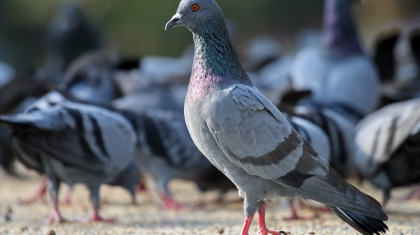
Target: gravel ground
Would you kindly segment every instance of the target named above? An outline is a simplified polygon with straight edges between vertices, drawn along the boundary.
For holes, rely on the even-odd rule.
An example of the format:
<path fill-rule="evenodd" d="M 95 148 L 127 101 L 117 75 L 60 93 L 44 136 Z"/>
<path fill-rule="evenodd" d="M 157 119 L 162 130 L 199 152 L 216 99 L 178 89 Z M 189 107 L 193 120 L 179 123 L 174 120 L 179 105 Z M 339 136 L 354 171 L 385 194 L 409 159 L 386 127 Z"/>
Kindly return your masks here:
<path fill-rule="evenodd" d="M 52 229 L 57 234 L 174 234 L 239 234 L 243 221 L 242 202 L 238 201 L 237 191 L 230 192 L 225 199 L 231 203 L 216 204 L 206 204 L 203 209 L 194 211 L 162 211 L 160 202 L 150 193 L 142 193 L 137 196 L 138 201 L 137 205 L 130 204 L 130 196 L 123 189 L 104 186 L 101 188 L 102 214 L 105 218 L 114 218 L 117 222 L 113 224 L 99 223 L 88 224 L 68 223 L 49 226 L 44 226 L 42 221 L 49 216 L 51 207 L 47 199 L 28 206 L 20 205 L 19 199 L 27 198 L 36 187 L 40 177 L 32 174 L 26 174 L 23 179 L 10 178 L 0 172 L 0 234 L 41 234 L 46 235 Z M 332 213 L 319 214 L 317 219 L 302 221 L 283 222 L 283 217 L 289 215 L 285 201 L 280 199 L 268 201 L 267 222 L 269 228 L 288 232 L 292 235 L 309 234 L 316 234 L 353 235 L 357 233 Z M 394 200 L 390 202 L 388 209 L 390 234 L 416 235 L 420 234 L 420 201 L 412 201 L 408 202 L 397 200 L 408 193 L 411 188 L 406 188 L 393 191 Z M 87 190 L 82 186 L 76 186 L 73 191 L 72 205 L 61 205 L 61 212 L 68 221 L 76 221 L 89 216 L 91 212 Z M 202 202 L 209 202 L 217 197 L 217 192 L 200 193 L 192 184 L 181 181 L 173 181 L 170 185 L 171 190 L 179 201 L 191 204 Z M 381 200 L 381 192 L 365 182 L 361 189 L 365 192 Z M 314 215 L 314 211 L 307 209 L 299 212 L 304 216 Z M 251 228 L 251 235 L 257 233 L 256 221 Z"/>

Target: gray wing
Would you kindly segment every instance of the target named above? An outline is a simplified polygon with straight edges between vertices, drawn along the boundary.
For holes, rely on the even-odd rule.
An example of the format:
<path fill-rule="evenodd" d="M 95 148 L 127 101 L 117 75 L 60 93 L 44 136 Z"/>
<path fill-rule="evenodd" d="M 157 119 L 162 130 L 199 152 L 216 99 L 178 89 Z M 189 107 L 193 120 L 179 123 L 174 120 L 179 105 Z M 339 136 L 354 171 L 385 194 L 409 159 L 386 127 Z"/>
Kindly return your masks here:
<path fill-rule="evenodd" d="M 377 167 L 388 160 L 392 155 L 411 134 L 415 134 L 419 127 L 420 121 L 420 99 L 415 99 L 397 103 L 385 107 L 371 114 L 358 123 L 356 130 L 355 144 L 356 148 L 355 160 L 358 166 L 363 172 L 363 173 L 368 175 L 376 171 Z"/>
<path fill-rule="evenodd" d="M 8 122 L 13 123 L 12 127 L 14 131 L 14 145 L 15 151 L 21 158 L 22 162 L 33 162 L 33 158 L 37 158 L 37 154 L 49 157 L 67 165 L 91 171 L 108 173 L 113 172 L 117 173 L 125 167 L 132 158 L 132 154 L 134 150 L 135 138 L 131 127 L 124 118 L 105 110 L 84 105 L 70 103 L 66 103 L 59 106 L 53 107 L 46 110 L 38 110 L 27 114 L 17 115 L 18 119 L 11 117 L 6 118 Z M 20 121 L 20 119 L 32 120 L 30 121 Z"/>
<path fill-rule="evenodd" d="M 371 114 L 361 121 L 359 123 L 356 128 L 357 134 L 355 140 L 357 145 L 367 156 L 371 156 L 377 162 L 382 163 L 386 161 L 392 154 L 408 137 L 417 123 L 420 121 L 420 99 L 415 99 L 390 105 L 389 105 Z"/>
<path fill-rule="evenodd" d="M 304 198 L 312 199 L 331 206 L 335 206 L 368 215 L 372 217 L 386 219 L 386 215 L 382 212 L 381 208 L 372 201 L 364 194 L 343 180 L 329 165 L 327 161 L 319 156 L 312 148 L 289 124 L 277 108 L 256 90 L 243 85 L 236 85 L 226 90 L 225 99 L 215 105 L 212 109 L 214 113 L 206 121 L 212 135 L 227 158 L 237 166 L 245 170 L 248 174 L 258 176 L 279 183 L 296 192 Z"/>
<path fill-rule="evenodd" d="M 180 168 L 190 168 L 206 166 L 210 165 L 210 163 L 195 145 L 189 133 L 182 113 L 173 111 L 153 109 L 147 111 L 147 114 L 143 115 L 138 115 L 139 121 L 141 122 L 143 127 L 141 131 L 138 131 L 139 136 L 140 146 L 145 147 L 155 155 L 163 159 L 168 164 Z"/>
<path fill-rule="evenodd" d="M 324 131 L 319 127 L 311 122 L 305 119 L 297 117 L 290 117 L 288 120 L 289 124 L 307 141 L 309 145 L 313 147 L 319 155 L 329 162 L 330 162 L 331 158 L 331 150 L 330 143 L 328 137 Z"/>

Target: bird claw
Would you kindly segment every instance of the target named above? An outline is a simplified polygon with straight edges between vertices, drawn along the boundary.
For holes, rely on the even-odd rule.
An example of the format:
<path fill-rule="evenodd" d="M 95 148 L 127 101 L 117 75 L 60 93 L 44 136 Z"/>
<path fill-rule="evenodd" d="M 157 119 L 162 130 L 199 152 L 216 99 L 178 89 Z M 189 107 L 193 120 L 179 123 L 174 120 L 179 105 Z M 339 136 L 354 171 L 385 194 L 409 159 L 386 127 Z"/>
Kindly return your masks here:
<path fill-rule="evenodd" d="M 280 234 L 288 235 L 283 231 L 278 231 L 280 232 L 268 230 L 266 227 L 264 230 L 260 230 L 258 233 L 258 235 L 266 235 L 270 234 L 275 235 L 282 235 Z"/>
<path fill-rule="evenodd" d="M 60 216 L 55 215 L 51 215 L 49 218 L 44 221 L 44 224 L 48 226 L 53 224 L 55 222 L 59 224 L 68 223 L 70 222 L 64 219 Z"/>
<path fill-rule="evenodd" d="M 405 196 L 407 197 L 402 200 L 400 201 L 404 201 L 419 200 L 420 198 L 420 187 L 417 188 L 409 193 L 409 195 Z"/>
<path fill-rule="evenodd" d="M 182 204 L 176 201 L 171 197 L 166 195 L 162 196 L 162 197 L 164 205 L 163 206 L 164 210 L 188 210 L 190 211 L 202 209 L 204 206 L 202 203 L 194 206 L 195 205 L 190 205 Z"/>
<path fill-rule="evenodd" d="M 98 215 L 94 216 L 93 216 L 90 218 L 82 219 L 80 222 L 80 223 L 85 224 L 95 222 L 100 222 L 111 223 L 115 223 L 115 219 L 111 218 L 109 219 L 105 219 Z"/>

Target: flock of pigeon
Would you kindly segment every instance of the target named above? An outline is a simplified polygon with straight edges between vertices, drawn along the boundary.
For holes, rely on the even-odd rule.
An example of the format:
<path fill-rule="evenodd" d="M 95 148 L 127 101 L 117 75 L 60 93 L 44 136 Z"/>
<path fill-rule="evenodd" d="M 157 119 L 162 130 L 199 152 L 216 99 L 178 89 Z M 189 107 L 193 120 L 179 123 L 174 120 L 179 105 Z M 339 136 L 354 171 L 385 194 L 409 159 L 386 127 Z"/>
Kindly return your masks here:
<path fill-rule="evenodd" d="M 59 210 L 58 193 L 61 181 L 70 187 L 81 182 L 88 187 L 94 213 L 89 221 L 113 221 L 100 216 L 99 189 L 102 184 L 125 187 L 130 193 L 135 204 L 136 190 L 142 187 L 143 175 L 148 177 L 154 182 L 154 189 L 167 209 L 192 208 L 174 201 L 167 184 L 174 178 L 194 182 L 201 191 L 216 189 L 223 193 L 237 188 L 244 201 L 245 220 L 241 234 L 247 235 L 255 213 L 258 217 L 259 235 L 285 233 L 268 230 L 265 224 L 266 200 L 278 196 L 290 198 L 291 219 L 300 219 L 291 201 L 296 197 L 318 201 L 362 234 L 384 234 L 388 229 L 384 222 L 388 219 L 380 203 L 343 180 L 355 176 L 367 180 L 384 191 L 383 205 L 387 204 L 392 188 L 420 183 L 420 30 L 413 27 L 395 28 L 379 35 L 372 58 L 367 54 L 359 39 L 351 8 L 355 0 L 325 0 L 325 15 L 322 33 L 304 41 L 293 58 L 280 58 L 276 41 L 266 37 L 257 38 L 251 45 L 249 54 L 253 57 L 244 70 L 233 48 L 222 10 L 214 0 L 182 0 L 176 13 L 166 25 L 165 30 L 178 26 L 186 26 L 193 33 L 194 49 L 188 48 L 182 58 L 145 57 L 141 59 L 127 59 L 104 52 L 98 38 L 76 5 L 64 4 L 48 29 L 50 51 L 45 68 L 20 76 L 8 64 L 0 63 L 0 152 L 1 167 L 15 175 L 14 160 L 44 176 L 37 193 L 25 203 L 31 203 L 48 190 L 54 208 L 47 224 L 64 221 Z M 409 195 L 412 199 L 420 196 L 420 188 Z"/>

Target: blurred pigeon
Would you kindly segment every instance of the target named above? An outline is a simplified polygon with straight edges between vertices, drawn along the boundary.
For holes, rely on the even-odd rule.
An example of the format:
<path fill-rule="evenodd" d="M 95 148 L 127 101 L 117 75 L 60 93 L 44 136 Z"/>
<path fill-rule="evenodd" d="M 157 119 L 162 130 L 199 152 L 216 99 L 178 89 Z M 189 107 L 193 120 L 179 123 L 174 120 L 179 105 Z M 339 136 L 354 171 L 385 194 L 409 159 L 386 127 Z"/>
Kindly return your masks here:
<path fill-rule="evenodd" d="M 417 28 L 412 31 L 409 36 L 411 49 L 413 55 L 415 59 L 415 61 L 418 67 L 418 71 L 420 74 L 420 28 Z"/>
<path fill-rule="evenodd" d="M 61 0 L 59 5 L 59 9 L 53 17 L 48 28 L 47 36 L 48 50 L 48 55 L 46 65 L 49 77 L 53 83 L 57 84 L 61 82 L 62 74 L 66 68 L 72 61 L 86 52 L 100 48 L 100 41 L 98 36 L 93 27 L 83 13 L 76 1 Z"/>
<path fill-rule="evenodd" d="M 310 122 L 320 128 L 326 135 L 330 151 L 328 161 L 335 171 L 343 178 L 347 178 L 357 175 L 357 170 L 353 158 L 353 148 L 354 126 L 351 122 L 338 113 L 333 110 L 325 108 L 315 108 L 304 106 L 297 106 L 286 109 L 280 106 L 279 108 L 284 114 L 288 114 L 294 117 L 298 117 Z M 315 149 L 319 154 L 319 152 L 311 142 L 308 143 L 315 148 Z M 301 132 L 297 131 L 301 134 Z"/>
<path fill-rule="evenodd" d="M 181 88 L 177 89 L 165 86 L 158 86 L 152 88 L 133 93 L 122 97 L 112 101 L 112 106 L 117 109 L 129 111 L 136 113 L 141 113 L 148 109 L 155 108 L 159 108 L 165 110 L 182 111 L 184 105 L 182 97 L 186 98 L 186 89 Z"/>
<path fill-rule="evenodd" d="M 395 52 L 397 43 L 400 37 L 401 31 L 397 28 L 393 28 L 382 31 L 376 40 L 374 52 L 374 61 L 378 70 L 381 82 L 389 81 L 395 78 L 396 73 L 395 69 L 396 65 L 396 57 Z"/>
<path fill-rule="evenodd" d="M 322 34 L 323 43 L 322 47 L 315 47 L 303 48 L 296 56 L 291 72 L 292 84 L 296 90 L 311 90 L 313 94 L 310 100 L 317 105 L 336 110 L 355 124 L 360 119 L 374 110 L 378 104 L 379 94 L 379 77 L 373 64 L 366 56 L 359 41 L 351 10 L 351 4 L 357 0 L 325 0 L 324 26 Z"/>
<path fill-rule="evenodd" d="M 408 27 L 387 30 L 379 36 L 375 59 L 383 83 L 381 87 L 381 107 L 394 103 L 420 97 L 420 58 L 420 31 L 419 29 Z M 383 38 L 382 34 L 389 35 Z"/>
<path fill-rule="evenodd" d="M 329 142 L 329 139 L 325 132 L 321 128 L 310 121 L 300 117 L 292 112 L 286 113 L 288 112 L 283 112 L 286 119 L 290 124 L 292 128 L 296 130 L 314 149 L 321 156 L 327 161 L 330 162 L 331 146 Z M 283 219 L 286 220 L 297 220 L 306 219 L 306 218 L 299 216 L 296 209 L 294 204 L 293 199 L 289 199 L 288 202 L 291 214 Z M 304 204 L 301 202 L 301 207 Z"/>
<path fill-rule="evenodd" d="M 155 109 L 151 109 L 141 114 L 135 114 L 128 112 L 121 112 L 128 120 L 130 120 L 136 132 L 138 141 L 135 157 L 143 173 L 150 175 L 155 184 L 155 189 L 162 200 L 166 209 L 179 209 L 187 206 L 180 204 L 173 199 L 168 189 L 168 184 L 171 179 L 180 179 L 194 182 L 200 190 L 219 189 L 224 193 L 236 187 L 228 178 L 215 168 L 197 148 L 194 144 L 188 132 L 182 113 L 172 111 Z"/>
<path fill-rule="evenodd" d="M 391 189 L 396 187 L 409 185 L 420 182 L 420 161 L 419 157 L 420 151 L 420 99 L 415 99 L 407 101 L 391 104 L 369 115 L 360 122 L 357 126 L 357 133 L 355 139 L 355 158 L 357 166 L 362 175 L 375 185 L 383 189 L 384 194 L 383 201 L 383 206 L 389 200 Z"/>
<path fill-rule="evenodd" d="M 9 65 L 5 63 L 0 61 L 0 87 L 4 86 L 7 83 L 15 77 L 16 73 L 15 69 Z"/>
<path fill-rule="evenodd" d="M 116 59 L 102 51 L 93 51 L 95 52 L 86 53 L 81 56 L 70 65 L 66 72 L 64 82 L 61 88 L 64 90 L 74 98 L 79 101 L 91 104 L 102 105 L 110 105 L 111 101 L 121 96 L 121 92 L 114 79 L 115 73 L 114 64 Z"/>
<path fill-rule="evenodd" d="M 31 105 L 36 98 L 45 94 L 48 90 L 47 84 L 40 78 L 39 74 L 31 73 L 24 76 L 18 76 L 15 78 L 8 78 L 6 83 L 0 86 L 0 114 L 11 114 L 18 113 L 26 109 L 30 105 Z M 17 175 L 13 166 L 15 158 L 10 147 L 10 138 L 11 130 L 7 129 L 0 129 L 0 166 L 8 173 L 13 176 Z"/>
<path fill-rule="evenodd" d="M 177 12 L 167 24 L 166 30 L 177 26 L 186 26 L 193 34 L 195 46 L 195 54 L 191 79 L 185 105 L 185 117 L 188 129 L 194 142 L 198 148 L 214 165 L 234 182 L 244 200 L 244 210 L 246 218 L 241 234 L 247 235 L 256 210 L 258 213 L 259 234 L 279 234 L 283 232 L 268 231 L 265 222 L 266 199 L 277 196 L 293 197 L 298 196 L 326 204 L 342 219 L 363 234 L 378 234 L 385 233 L 387 226 L 381 221 L 388 220 L 379 203 L 343 180 L 291 126 L 277 108 L 255 88 L 239 62 L 229 38 L 224 16 L 220 8 L 214 0 L 182 0 Z"/>
<path fill-rule="evenodd" d="M 115 79 L 119 87 L 124 95 L 128 95 L 163 86 L 166 87 L 174 85 L 187 84 L 191 71 L 193 56 L 193 48 L 189 45 L 185 50 L 183 55 L 179 58 L 175 58 L 159 56 L 145 56 L 140 59 L 125 59 L 116 65 L 116 74 Z"/>
<path fill-rule="evenodd" d="M 53 213 L 46 223 L 60 222 L 64 221 L 58 209 L 58 192 L 61 181 L 71 186 L 77 183 L 84 183 L 90 189 L 90 199 L 95 213 L 89 221 L 110 221 L 102 218 L 99 214 L 99 188 L 102 183 L 108 183 L 125 187 L 133 194 L 138 180 L 137 168 L 132 155 L 135 147 L 135 135 L 130 124 L 120 115 L 98 107 L 74 103 L 68 101 L 55 104 L 40 100 L 25 113 L 11 116 L 0 116 L 0 123 L 13 129 L 11 140 L 12 148 L 18 160 L 28 168 L 47 175 L 49 179 L 48 189 L 53 205 Z M 51 96 L 61 99 L 58 93 L 50 93 L 47 99 L 51 100 Z"/>

